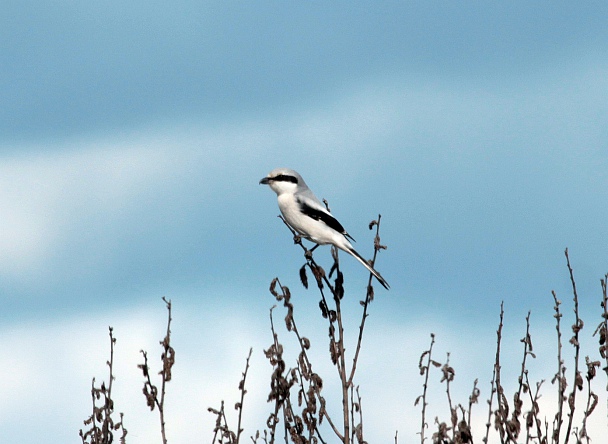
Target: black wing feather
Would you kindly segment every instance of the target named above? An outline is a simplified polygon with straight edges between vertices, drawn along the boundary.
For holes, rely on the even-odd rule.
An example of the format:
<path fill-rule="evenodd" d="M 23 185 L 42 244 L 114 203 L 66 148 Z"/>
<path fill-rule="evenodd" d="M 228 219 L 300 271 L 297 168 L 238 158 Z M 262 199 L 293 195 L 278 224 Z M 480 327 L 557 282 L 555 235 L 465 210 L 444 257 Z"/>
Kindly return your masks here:
<path fill-rule="evenodd" d="M 339 221 L 330 214 L 321 210 L 312 207 L 302 200 L 298 199 L 299 206 L 302 213 L 312 218 L 312 219 L 321 221 L 331 228 L 344 235 L 354 240 L 346 231 Z"/>

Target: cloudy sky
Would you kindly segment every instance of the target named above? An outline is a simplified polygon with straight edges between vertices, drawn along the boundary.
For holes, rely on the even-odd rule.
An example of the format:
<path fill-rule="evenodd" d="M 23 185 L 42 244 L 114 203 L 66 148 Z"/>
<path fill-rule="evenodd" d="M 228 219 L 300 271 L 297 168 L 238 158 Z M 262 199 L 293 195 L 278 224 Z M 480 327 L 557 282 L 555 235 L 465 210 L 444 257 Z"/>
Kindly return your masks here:
<path fill-rule="evenodd" d="M 178 358 L 167 396 L 168 433 L 171 442 L 211 441 L 213 420 L 206 407 L 237 401 L 237 386 L 249 348 L 253 347 L 249 408 L 245 410 L 246 437 L 264 425 L 270 368 L 262 353 L 272 342 L 267 314 L 274 301 L 267 288 L 276 275 L 293 290 L 300 327 L 317 345 L 318 366 L 331 392 L 334 372 L 328 362 L 325 325 L 317 310 L 318 294 L 299 285 L 298 270 L 305 260 L 277 216 L 276 195 L 257 182 L 272 169 L 282 165 L 298 170 L 358 242 L 357 250 L 370 257 L 374 239 L 366 224 L 382 213 L 381 241 L 388 245 L 376 264 L 392 289 L 377 288 L 365 338 L 359 376 L 368 442 L 388 442 L 399 429 L 400 443 L 418 440 L 419 410 L 412 403 L 422 390 L 417 361 L 434 331 L 438 360 L 448 353 L 457 373 L 454 391 L 465 404 L 474 379 L 479 377 L 483 400 L 488 396 L 500 302 L 505 305 L 505 366 L 514 392 L 527 311 L 532 310 L 532 333 L 538 357 L 533 365 L 548 400 L 556 390 L 550 383 L 556 367 L 552 289 L 563 302 L 565 328 L 573 323 L 570 283 L 563 250 L 568 247 L 578 287 L 589 355 L 598 358 L 591 335 L 600 318 L 601 279 L 608 270 L 608 10 L 604 1 L 575 6 L 568 2 L 516 2 L 489 6 L 456 2 L 378 2 L 372 3 L 291 1 L 226 2 L 210 1 L 77 3 L 43 1 L 8 2 L 0 18 L 0 226 L 0 442 L 79 442 L 78 433 L 90 411 L 90 379 L 107 380 L 108 325 L 116 334 L 115 409 L 124 412 L 130 443 L 159 442 L 157 415 L 147 412 L 137 369 L 140 348 L 148 350 L 156 367 L 165 325 L 164 295 L 173 301 L 173 338 Z M 350 334 L 355 337 L 367 275 L 356 261 L 343 257 Z M 606 429 L 605 379 L 595 387 L 603 398 L 595 431 Z M 447 407 L 440 387 L 433 407 L 445 419 Z M 314 253 L 322 266 L 331 267 L 328 247 Z M 483 429 L 485 402 L 480 403 L 478 427 Z"/>

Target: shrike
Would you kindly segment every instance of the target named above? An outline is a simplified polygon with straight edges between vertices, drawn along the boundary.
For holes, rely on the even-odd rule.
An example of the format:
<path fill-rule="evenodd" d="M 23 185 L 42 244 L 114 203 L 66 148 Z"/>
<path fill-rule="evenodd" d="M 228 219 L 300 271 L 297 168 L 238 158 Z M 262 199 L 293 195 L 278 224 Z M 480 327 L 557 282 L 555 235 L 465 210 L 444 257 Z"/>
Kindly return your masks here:
<path fill-rule="evenodd" d="M 267 176 L 260 180 L 260 184 L 268 185 L 278 195 L 278 205 L 285 220 L 291 227 L 303 237 L 319 245 L 331 244 L 351 255 L 373 274 L 387 290 L 389 285 L 379 273 L 358 253 L 354 249 L 348 239 L 354 240 L 335 217 L 329 212 L 308 187 L 301 176 L 296 171 L 285 168 L 277 168 L 270 172 Z"/>

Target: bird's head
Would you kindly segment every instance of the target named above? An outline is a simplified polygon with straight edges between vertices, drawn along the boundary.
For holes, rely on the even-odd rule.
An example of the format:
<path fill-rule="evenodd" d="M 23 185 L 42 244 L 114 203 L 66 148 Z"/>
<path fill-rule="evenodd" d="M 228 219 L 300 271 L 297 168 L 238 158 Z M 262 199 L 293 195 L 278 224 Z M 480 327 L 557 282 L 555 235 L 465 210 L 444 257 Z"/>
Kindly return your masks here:
<path fill-rule="evenodd" d="M 271 171 L 267 176 L 260 180 L 260 184 L 269 185 L 272 190 L 278 195 L 285 193 L 294 193 L 298 188 L 307 187 L 300 175 L 296 171 L 286 168 L 278 168 Z"/>

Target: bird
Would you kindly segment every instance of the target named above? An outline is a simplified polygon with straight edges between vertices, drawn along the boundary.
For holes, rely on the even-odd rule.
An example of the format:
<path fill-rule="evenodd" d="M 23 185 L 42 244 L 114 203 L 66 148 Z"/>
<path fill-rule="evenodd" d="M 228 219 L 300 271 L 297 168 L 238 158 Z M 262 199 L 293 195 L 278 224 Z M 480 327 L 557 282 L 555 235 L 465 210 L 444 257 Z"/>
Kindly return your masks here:
<path fill-rule="evenodd" d="M 354 241 L 341 224 L 319 200 L 309 188 L 300 174 L 290 168 L 276 168 L 258 182 L 259 184 L 268 185 L 277 195 L 279 209 L 284 219 L 290 227 L 303 237 L 317 244 L 313 249 L 320 245 L 330 244 L 351 255 L 363 265 L 379 282 L 384 288 L 389 289 L 389 285 L 386 281 L 353 247 L 349 239 Z"/>

